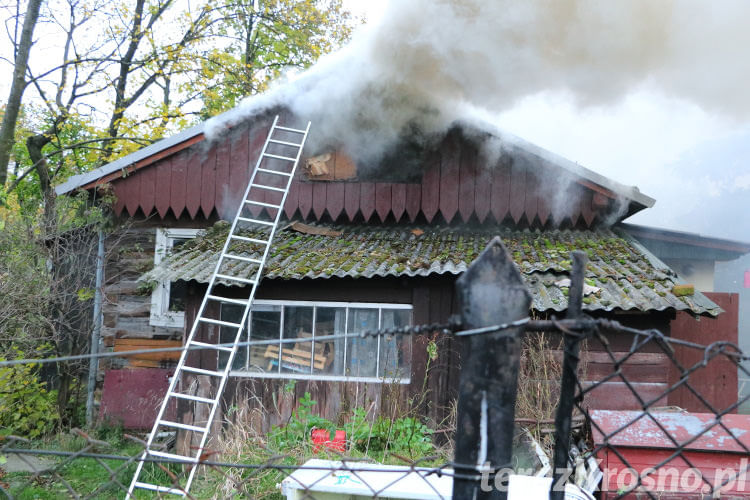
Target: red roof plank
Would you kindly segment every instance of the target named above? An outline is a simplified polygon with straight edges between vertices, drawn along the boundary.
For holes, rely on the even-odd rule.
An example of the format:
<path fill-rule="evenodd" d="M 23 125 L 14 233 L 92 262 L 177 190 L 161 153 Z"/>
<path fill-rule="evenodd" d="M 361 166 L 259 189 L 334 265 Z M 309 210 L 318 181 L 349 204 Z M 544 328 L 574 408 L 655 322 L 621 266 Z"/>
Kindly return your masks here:
<path fill-rule="evenodd" d="M 539 189 L 541 185 L 540 178 L 535 173 L 533 168 L 527 163 L 526 170 L 526 193 L 524 207 L 524 212 L 529 223 L 532 223 L 534 219 L 538 214 L 538 204 L 541 193 Z"/>
<path fill-rule="evenodd" d="M 200 181 L 202 178 L 202 165 L 199 151 L 189 151 L 187 154 L 187 175 L 186 198 L 185 203 L 187 211 L 191 219 L 195 219 L 200 207 L 201 199 L 201 188 Z"/>
<path fill-rule="evenodd" d="M 385 221 L 387 215 L 391 212 L 392 204 L 392 183 L 375 183 L 375 209 L 381 221 Z"/>
<path fill-rule="evenodd" d="M 526 188 L 527 190 L 526 178 L 527 170 L 525 162 L 517 160 L 511 164 L 510 179 L 510 191 L 509 208 L 510 214 L 516 224 L 519 222 L 524 213 L 525 208 Z"/>
<path fill-rule="evenodd" d="M 509 208 L 510 190 L 510 168 L 511 160 L 507 157 L 503 157 L 492 166 L 488 168 L 492 171 L 492 191 L 490 208 L 494 217 L 497 222 L 502 222 L 508 213 Z"/>
<path fill-rule="evenodd" d="M 314 215 L 317 220 L 321 219 L 327 207 L 327 197 L 326 182 L 316 182 L 312 184 L 312 207 Z"/>
<path fill-rule="evenodd" d="M 414 222 L 420 211 L 421 205 L 422 184 L 406 184 L 406 212 L 411 222 Z"/>
<path fill-rule="evenodd" d="M 338 219 L 344 208 L 345 192 L 345 185 L 341 182 L 332 182 L 327 185 L 327 208 L 329 215 L 334 221 Z"/>
<path fill-rule="evenodd" d="M 353 221 L 359 209 L 361 189 L 360 183 L 345 183 L 345 190 L 344 209 L 349 221 Z"/>
<path fill-rule="evenodd" d="M 284 207 L 284 212 L 287 218 L 287 219 L 291 219 L 294 215 L 299 205 L 299 194 L 300 188 L 299 173 L 297 173 L 291 183 Z"/>
<path fill-rule="evenodd" d="M 232 208 L 228 208 L 229 190 L 228 186 L 230 177 L 229 156 L 229 140 L 221 140 L 217 149 L 216 162 L 215 189 L 215 206 L 219 217 L 229 220 L 234 214 L 236 207 Z"/>
<path fill-rule="evenodd" d="M 406 208 L 406 185 L 402 183 L 395 183 L 391 185 L 391 195 L 392 199 L 391 203 L 391 207 L 395 220 L 399 221 L 403 215 Z"/>
<path fill-rule="evenodd" d="M 360 209 L 365 220 L 368 222 L 375 210 L 375 183 L 361 183 L 360 205 Z"/>
<path fill-rule="evenodd" d="M 423 215 L 427 218 L 427 222 L 431 222 L 438 210 L 440 201 L 439 196 L 441 176 L 440 175 L 440 156 L 436 153 L 430 153 L 427 162 L 423 176 L 421 188 L 421 206 Z"/>
<path fill-rule="evenodd" d="M 230 135 L 230 145 L 229 184 L 228 189 L 229 195 L 229 199 L 225 201 L 226 210 L 229 210 L 229 214 L 234 215 L 242 202 L 242 197 L 249 181 L 249 133 L 247 129 L 238 129 L 236 133 L 233 131 Z"/>
<path fill-rule="evenodd" d="M 179 218 L 185 208 L 185 203 L 187 176 L 186 153 L 180 152 L 172 159 L 172 168 L 170 190 L 170 206 L 176 218 Z"/>
<path fill-rule="evenodd" d="M 299 208 L 301 215 L 303 219 L 307 219 L 310 213 L 312 207 L 313 191 L 313 187 L 312 183 L 308 182 L 301 182 L 299 186 Z"/>
<path fill-rule="evenodd" d="M 204 217 L 209 217 L 215 206 L 216 194 L 216 164 L 217 148 L 214 143 L 202 159 L 201 166 L 201 185 L 200 204 Z"/>
<path fill-rule="evenodd" d="M 156 168 L 156 186 L 157 186 L 155 207 L 159 215 L 162 219 L 165 218 L 170 207 L 170 194 L 167 187 L 171 185 L 172 166 L 173 160 L 172 158 L 168 158 L 151 168 Z"/>
<path fill-rule="evenodd" d="M 439 207 L 444 219 L 449 222 L 453 219 L 458 210 L 459 187 L 460 151 L 460 147 L 455 137 L 452 133 L 444 143 L 442 149 L 440 175 L 440 198 Z"/>
<path fill-rule="evenodd" d="M 458 209 L 463 221 L 467 223 L 475 209 L 475 183 L 477 175 L 476 162 L 476 151 L 473 146 L 466 145 L 462 148 L 460 156 Z"/>
<path fill-rule="evenodd" d="M 138 194 L 140 187 L 140 181 L 135 175 L 131 174 L 121 181 L 122 185 L 121 191 L 122 193 L 127 211 L 131 216 L 135 216 L 139 203 Z"/>
<path fill-rule="evenodd" d="M 474 196 L 475 214 L 480 222 L 484 222 L 490 211 L 492 192 L 492 171 L 485 166 L 476 163 L 476 167 L 475 171 L 477 174 Z M 474 150 L 474 161 L 478 162 L 478 156 Z"/>
<path fill-rule="evenodd" d="M 139 205 L 143 214 L 147 217 L 151 214 L 154 209 L 155 195 L 157 189 L 156 182 L 156 174 L 157 170 L 154 168 L 146 168 L 139 173 L 140 180 Z"/>

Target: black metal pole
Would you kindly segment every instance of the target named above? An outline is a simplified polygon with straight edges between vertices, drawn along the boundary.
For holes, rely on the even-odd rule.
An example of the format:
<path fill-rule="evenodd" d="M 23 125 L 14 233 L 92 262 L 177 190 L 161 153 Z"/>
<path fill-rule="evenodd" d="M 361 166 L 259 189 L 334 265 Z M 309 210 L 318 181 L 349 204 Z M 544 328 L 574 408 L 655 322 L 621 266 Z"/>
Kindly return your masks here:
<path fill-rule="evenodd" d="M 553 480 L 550 495 L 550 500 L 564 500 L 565 493 L 564 488 L 565 480 L 568 476 L 571 422 L 576 390 L 577 372 L 580 346 L 579 339 L 565 334 L 564 341 L 564 352 L 560 390 L 560 397 L 555 420 L 555 436 Z M 574 321 L 583 317 L 582 306 L 585 271 L 587 256 L 583 251 L 575 251 L 571 253 L 572 260 L 571 281 L 569 289 L 566 319 Z"/>
<path fill-rule="evenodd" d="M 508 491 L 496 487 L 495 472 L 508 466 L 511 460 L 514 425 L 514 414 L 519 366 L 522 325 L 501 333 L 461 337 L 462 351 L 458 401 L 453 499 L 505 499 Z M 527 316 L 531 302 L 531 297 L 517 269 L 511 260 L 500 239 L 496 236 L 457 282 L 457 292 L 461 307 L 462 323 L 469 329 L 518 320 Z"/>

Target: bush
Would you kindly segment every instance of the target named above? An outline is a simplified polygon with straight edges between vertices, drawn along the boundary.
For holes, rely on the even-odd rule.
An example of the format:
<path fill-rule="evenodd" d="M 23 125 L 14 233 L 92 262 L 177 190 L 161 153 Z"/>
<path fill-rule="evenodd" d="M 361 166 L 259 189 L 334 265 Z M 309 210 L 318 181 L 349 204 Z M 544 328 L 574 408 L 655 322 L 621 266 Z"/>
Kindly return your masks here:
<path fill-rule="evenodd" d="M 367 419 L 366 413 L 361 407 L 354 410 L 352 418 L 346 426 L 347 436 L 355 449 L 364 453 L 373 452 L 386 452 L 412 458 L 421 458 L 435 451 L 431 438 L 433 431 L 416 418 L 412 417 L 403 417 L 391 419 L 378 416 L 371 424 Z"/>
<path fill-rule="evenodd" d="M 59 419 L 56 402 L 56 391 L 48 391 L 45 387 L 46 383 L 39 380 L 35 364 L 0 367 L 0 428 L 8 433 L 30 438 L 39 437 L 52 431 Z"/>

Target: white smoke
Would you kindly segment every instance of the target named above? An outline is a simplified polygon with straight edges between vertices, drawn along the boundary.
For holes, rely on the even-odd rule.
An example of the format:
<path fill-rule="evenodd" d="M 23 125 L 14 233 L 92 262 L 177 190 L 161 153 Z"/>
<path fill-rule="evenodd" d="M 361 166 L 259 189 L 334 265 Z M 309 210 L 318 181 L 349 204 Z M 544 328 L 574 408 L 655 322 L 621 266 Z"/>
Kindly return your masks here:
<path fill-rule="evenodd" d="M 578 105 L 589 106 L 616 102 L 631 92 L 646 87 L 733 117 L 745 117 L 750 111 L 750 93 L 746 88 L 750 71 L 750 59 L 744 52 L 750 41 L 750 31 L 745 25 L 750 16 L 750 2 L 743 0 L 706 1 L 702 0 L 523 0 L 391 0 L 377 24 L 365 26 L 343 50 L 326 58 L 295 80 L 281 83 L 264 96 L 247 99 L 236 109 L 210 121 L 206 129 L 209 136 L 272 105 L 287 105 L 295 114 L 313 121 L 318 141 L 338 142 L 357 158 L 375 156 L 392 145 L 406 127 L 417 126 L 425 133 L 438 132 L 473 109 L 483 108 L 494 114 L 507 110 L 524 97 L 549 91 L 568 92 Z"/>

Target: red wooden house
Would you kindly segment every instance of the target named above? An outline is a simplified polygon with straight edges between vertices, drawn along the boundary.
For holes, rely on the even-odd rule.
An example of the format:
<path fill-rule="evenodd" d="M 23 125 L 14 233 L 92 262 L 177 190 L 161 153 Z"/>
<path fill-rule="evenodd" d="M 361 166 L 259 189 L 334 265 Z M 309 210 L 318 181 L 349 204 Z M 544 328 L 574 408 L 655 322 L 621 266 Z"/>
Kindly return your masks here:
<path fill-rule="evenodd" d="M 444 323 L 455 310 L 453 283 L 493 235 L 501 235 L 532 292 L 534 313 L 544 316 L 566 310 L 568 289 L 560 282 L 570 268 L 569 251 L 578 248 L 590 253 L 587 277 L 597 291 L 584 298 L 584 308 L 589 314 L 614 318 L 625 324 L 670 332 L 670 322 L 678 310 L 714 318 L 722 309 L 700 293 L 679 297 L 671 292 L 679 276 L 615 224 L 652 204 L 654 199 L 519 139 L 498 136 L 492 129 L 458 123 L 447 133 L 419 146 L 390 151 L 378 164 L 364 164 L 335 148 L 306 151 L 283 210 L 289 222 L 277 233 L 246 335 L 267 340 L 350 332 L 405 324 Z M 231 219 L 273 118 L 266 114 L 253 117 L 209 141 L 201 124 L 58 186 L 58 193 L 111 189 L 116 197 L 114 212 L 127 235 L 116 258 L 107 264 L 103 334 L 105 345 L 119 349 L 135 339 L 152 344 L 181 337 L 192 321 L 227 231 L 221 219 Z M 268 408 L 259 424 L 264 428 L 287 417 L 298 396 L 310 391 L 324 413 L 335 420 L 341 409 L 403 401 L 427 388 L 426 417 L 438 424 L 447 417 L 457 381 L 459 357 L 450 339 L 441 340 L 436 359 L 428 361 L 427 345 L 435 335 L 360 341 L 313 342 L 307 352 L 281 353 L 279 344 L 244 350 L 236 361 L 225 404 Z M 651 399 L 667 389 L 669 360 L 656 346 L 647 346 L 623 367 L 641 396 Z M 631 409 L 636 400 L 622 381 L 614 379 L 592 393 L 586 403 L 598 408 Z M 172 358 L 114 361 L 104 369 L 152 369 L 156 380 L 162 380 Z M 596 346 L 589 346 L 589 373 L 596 377 L 613 369 Z M 223 359 L 195 352 L 195 363 L 214 369 Z M 214 343 L 223 336 L 220 327 L 204 327 L 200 335 Z M 627 352 L 626 341 L 613 338 L 611 348 Z M 217 312 L 227 319 L 238 313 L 229 306 Z M 283 391 L 290 379 L 298 381 L 291 395 Z M 281 121 L 293 126 L 295 118 L 285 113 Z M 204 382 L 198 393 L 212 391 Z M 500 143 L 501 154 L 489 153 Z"/>

